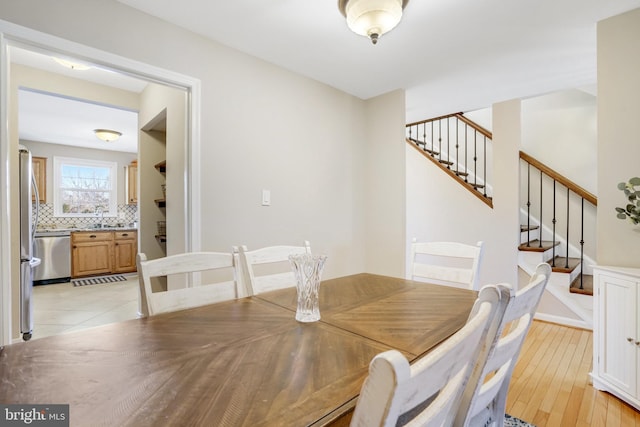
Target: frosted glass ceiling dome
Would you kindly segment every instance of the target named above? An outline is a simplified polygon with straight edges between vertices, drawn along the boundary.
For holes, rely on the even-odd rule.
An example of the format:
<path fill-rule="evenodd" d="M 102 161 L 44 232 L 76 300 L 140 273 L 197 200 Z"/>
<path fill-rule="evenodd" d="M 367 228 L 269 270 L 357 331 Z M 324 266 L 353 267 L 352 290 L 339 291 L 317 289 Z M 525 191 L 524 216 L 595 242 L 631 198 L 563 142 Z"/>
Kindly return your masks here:
<path fill-rule="evenodd" d="M 339 0 L 339 8 L 342 14 L 346 17 L 348 27 L 355 33 L 370 38 L 373 44 L 376 44 L 380 36 L 388 32 L 397 26 L 402 18 L 403 10 L 409 0 Z"/>

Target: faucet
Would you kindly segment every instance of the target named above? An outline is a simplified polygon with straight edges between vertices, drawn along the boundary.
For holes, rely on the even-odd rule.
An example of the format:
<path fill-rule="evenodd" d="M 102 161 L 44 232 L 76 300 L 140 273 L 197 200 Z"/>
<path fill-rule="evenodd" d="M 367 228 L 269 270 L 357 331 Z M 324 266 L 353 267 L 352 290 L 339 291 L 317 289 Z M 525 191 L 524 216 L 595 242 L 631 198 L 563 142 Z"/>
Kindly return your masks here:
<path fill-rule="evenodd" d="M 102 207 L 97 207 L 95 210 L 95 212 L 96 216 L 100 215 L 100 220 L 99 225 L 95 228 L 104 228 L 104 213 Z"/>

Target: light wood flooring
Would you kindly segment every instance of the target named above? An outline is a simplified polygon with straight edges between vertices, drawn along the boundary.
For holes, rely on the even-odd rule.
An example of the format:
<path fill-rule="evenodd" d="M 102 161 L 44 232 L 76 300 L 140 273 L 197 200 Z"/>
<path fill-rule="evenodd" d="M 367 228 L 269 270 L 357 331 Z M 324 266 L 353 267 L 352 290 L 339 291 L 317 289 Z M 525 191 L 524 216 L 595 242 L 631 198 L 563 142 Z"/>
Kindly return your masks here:
<path fill-rule="evenodd" d="M 640 427 L 640 413 L 630 406 L 612 395 L 596 390 L 591 386 L 589 376 L 592 366 L 592 332 L 538 321 L 534 321 L 526 339 L 512 378 L 509 390 L 506 412 L 540 427 L 551 426 L 567 427 L 574 426 Z"/>

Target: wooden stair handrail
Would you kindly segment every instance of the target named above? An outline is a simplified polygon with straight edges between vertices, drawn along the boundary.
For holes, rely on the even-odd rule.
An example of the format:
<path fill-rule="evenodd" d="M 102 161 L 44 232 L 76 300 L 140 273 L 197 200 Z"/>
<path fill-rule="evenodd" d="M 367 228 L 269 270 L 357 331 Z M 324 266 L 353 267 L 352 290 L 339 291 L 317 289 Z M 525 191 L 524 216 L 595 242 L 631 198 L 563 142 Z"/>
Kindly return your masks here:
<path fill-rule="evenodd" d="M 433 118 L 423 120 L 407 124 L 406 123 L 406 127 L 414 126 L 419 124 L 428 123 L 430 122 L 448 118 L 453 117 L 464 114 L 460 112 L 458 113 L 453 113 Z"/>
<path fill-rule="evenodd" d="M 563 185 L 597 207 L 597 197 L 577 184 L 552 169 L 524 152 L 520 150 L 520 158 L 540 170 L 553 179 Z"/>
<path fill-rule="evenodd" d="M 489 131 L 467 118 L 461 113 L 454 114 L 458 119 L 479 132 L 488 138 L 492 140 L 492 132 Z"/>
<path fill-rule="evenodd" d="M 448 118 L 455 117 L 488 138 L 492 140 L 492 132 L 491 132 L 474 122 L 464 116 L 462 112 L 453 113 L 437 117 L 419 121 L 407 124 L 406 127 L 415 126 L 421 124 L 427 123 L 444 119 Z"/>

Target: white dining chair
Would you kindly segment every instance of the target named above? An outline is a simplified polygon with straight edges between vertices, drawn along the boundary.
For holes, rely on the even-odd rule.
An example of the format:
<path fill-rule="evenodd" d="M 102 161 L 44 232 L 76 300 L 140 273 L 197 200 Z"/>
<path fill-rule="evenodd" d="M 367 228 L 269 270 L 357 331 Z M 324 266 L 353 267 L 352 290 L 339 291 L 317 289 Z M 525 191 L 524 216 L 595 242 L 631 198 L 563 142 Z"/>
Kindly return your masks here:
<path fill-rule="evenodd" d="M 288 260 L 289 255 L 307 253 L 311 253 L 310 243 L 305 240 L 303 246 L 291 246 L 283 245 L 266 247 L 250 251 L 244 245 L 239 248 L 239 253 L 242 281 L 242 285 L 250 296 L 273 290 L 296 286 L 295 277 Z"/>
<path fill-rule="evenodd" d="M 478 242 L 475 246 L 457 242 L 417 242 L 415 237 L 412 242 L 410 259 L 412 264 L 411 269 L 411 279 L 420 281 L 478 290 L 479 271 L 483 253 L 483 241 Z"/>
<path fill-rule="evenodd" d="M 208 252 L 193 252 L 173 255 L 151 260 L 147 260 L 145 253 L 138 253 L 137 262 L 141 298 L 142 314 L 148 316 L 224 301 L 247 296 L 237 285 L 236 274 L 236 255 L 232 253 Z M 154 290 L 152 284 L 155 278 L 188 273 L 198 273 L 209 274 L 213 276 L 212 283 L 207 283 L 197 286 L 166 290 Z"/>
<path fill-rule="evenodd" d="M 488 334 L 487 339 L 482 349 L 463 395 L 462 402 L 455 420 L 455 426 L 491 426 L 502 427 L 504 423 L 505 408 L 508 389 L 513 370 L 519 356 L 522 346 L 536 310 L 551 274 L 551 267 L 546 262 L 538 265 L 527 286 L 517 292 L 509 288 L 510 295 L 508 303 L 502 316 L 498 315 L 497 329 L 494 333 Z"/>
<path fill-rule="evenodd" d="M 405 357 L 397 350 L 390 350 L 375 356 L 369 367 L 369 374 L 362 387 L 350 425 L 356 427 L 369 427 L 405 425 L 410 426 L 450 426 L 456 414 L 464 388 L 473 368 L 475 359 L 496 315 L 505 308 L 500 303 L 502 296 L 498 286 L 489 285 L 482 288 L 466 325 L 411 366 Z"/>

